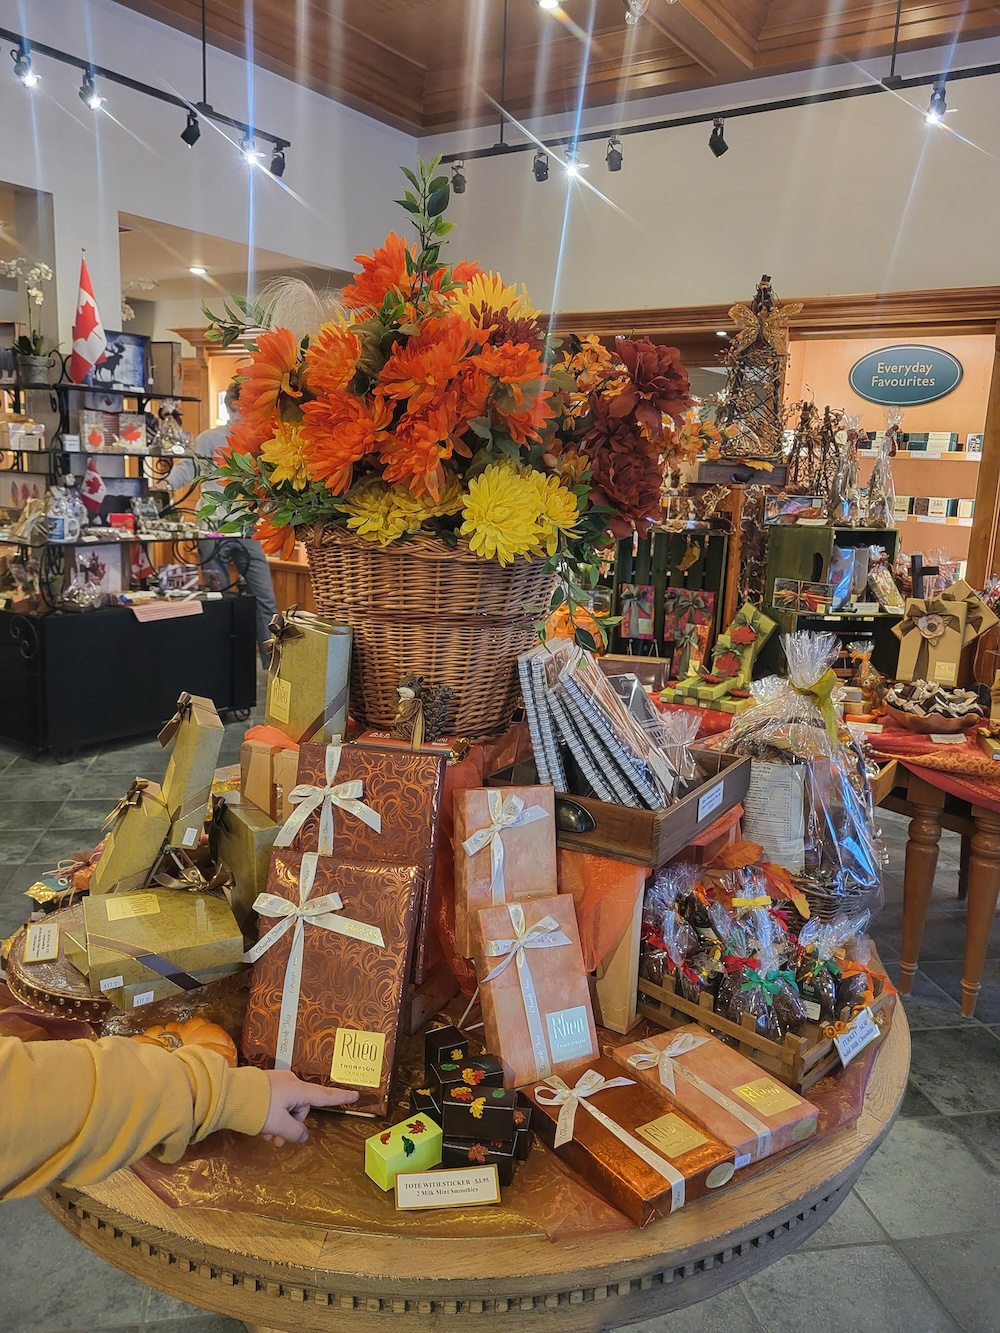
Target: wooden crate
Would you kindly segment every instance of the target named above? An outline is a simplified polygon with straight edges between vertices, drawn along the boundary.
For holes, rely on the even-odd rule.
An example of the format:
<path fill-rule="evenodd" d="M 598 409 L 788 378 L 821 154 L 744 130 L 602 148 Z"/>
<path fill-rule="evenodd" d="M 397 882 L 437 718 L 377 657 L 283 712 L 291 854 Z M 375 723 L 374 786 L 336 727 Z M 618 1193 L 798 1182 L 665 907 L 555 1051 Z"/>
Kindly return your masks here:
<path fill-rule="evenodd" d="M 723 1039 L 730 1038 L 740 1052 L 798 1092 L 803 1092 L 840 1066 L 840 1058 L 832 1039 L 823 1036 L 817 1024 L 806 1023 L 803 1035 L 787 1034 L 783 1042 L 777 1042 L 756 1033 L 753 1015 L 743 1015 L 740 1025 L 715 1012 L 710 995 L 702 994 L 696 1004 L 676 993 L 673 977 L 660 986 L 639 978 L 637 1013 L 668 1029 L 695 1022 Z M 882 979 L 877 976 L 872 984 L 876 995 L 870 1006 L 873 1016 L 888 1006 L 892 992 L 885 989 Z"/>
<path fill-rule="evenodd" d="M 665 654 L 670 651 L 664 644 L 664 591 L 667 586 L 682 586 L 693 591 L 714 591 L 716 595 L 714 635 L 722 629 L 722 621 L 729 539 L 727 531 L 712 529 L 687 533 L 656 531 L 644 540 L 633 537 L 618 542 L 613 580 L 613 613 L 621 615 L 621 584 L 626 583 L 650 585 L 655 588 L 654 611 L 654 641 L 634 640 L 622 636 L 619 628 L 614 632 L 613 645 L 618 653 L 630 646 L 638 653 L 653 652 L 658 644 Z M 691 543 L 698 542 L 701 552 L 696 562 L 683 572 L 678 568 Z"/>
<path fill-rule="evenodd" d="M 873 807 L 878 808 L 893 791 L 897 781 L 898 760 L 891 760 L 879 769 L 878 773 L 871 781 L 871 791 Z"/>

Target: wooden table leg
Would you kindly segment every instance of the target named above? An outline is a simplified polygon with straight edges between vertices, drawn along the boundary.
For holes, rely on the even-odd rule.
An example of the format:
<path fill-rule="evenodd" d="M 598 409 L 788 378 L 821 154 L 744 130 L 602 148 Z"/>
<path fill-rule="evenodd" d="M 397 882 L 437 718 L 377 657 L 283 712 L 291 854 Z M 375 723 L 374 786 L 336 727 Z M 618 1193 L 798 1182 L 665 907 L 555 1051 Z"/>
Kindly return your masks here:
<path fill-rule="evenodd" d="M 971 843 L 969 870 L 964 974 L 961 984 L 963 1017 L 973 1017 L 981 986 L 980 982 L 1000 890 L 1000 815 L 980 807 L 972 807 L 976 828 Z"/>
<path fill-rule="evenodd" d="M 969 867 L 969 861 L 971 854 L 971 835 L 963 835 L 961 837 L 961 846 L 958 891 L 957 896 L 959 901 L 963 901 L 967 898 Z"/>
<path fill-rule="evenodd" d="M 940 817 L 944 801 L 944 794 L 918 778 L 911 778 L 906 798 L 916 812 L 910 822 L 905 857 L 903 894 L 904 902 L 899 991 L 905 995 L 910 992 L 918 961 L 921 942 L 932 891 L 937 864 L 941 831 Z"/>

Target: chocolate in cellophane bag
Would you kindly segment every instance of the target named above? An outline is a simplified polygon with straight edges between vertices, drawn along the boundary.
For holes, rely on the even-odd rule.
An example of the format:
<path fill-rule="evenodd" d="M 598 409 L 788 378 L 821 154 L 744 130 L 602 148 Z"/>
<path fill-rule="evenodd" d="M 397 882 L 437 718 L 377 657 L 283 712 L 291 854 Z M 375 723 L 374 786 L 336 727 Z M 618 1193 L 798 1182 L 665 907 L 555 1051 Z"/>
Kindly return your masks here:
<path fill-rule="evenodd" d="M 835 955 L 864 931 L 870 914 L 865 911 L 853 915 L 839 915 L 828 921 L 812 918 L 802 929 L 798 940 L 802 954 L 797 973 L 797 981 L 810 1018 L 823 1024 L 836 1021 L 842 1007 L 850 1007 L 868 991 L 868 977 L 862 972 L 844 977 Z M 841 990 L 844 994 L 843 1004 L 840 998 Z"/>

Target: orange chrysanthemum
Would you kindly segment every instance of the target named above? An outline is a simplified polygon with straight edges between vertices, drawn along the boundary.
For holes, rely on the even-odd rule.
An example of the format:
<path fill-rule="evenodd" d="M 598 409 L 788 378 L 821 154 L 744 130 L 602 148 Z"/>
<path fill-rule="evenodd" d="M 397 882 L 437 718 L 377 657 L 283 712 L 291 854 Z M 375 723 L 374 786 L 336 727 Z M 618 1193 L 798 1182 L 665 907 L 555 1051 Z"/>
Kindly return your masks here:
<path fill-rule="evenodd" d="M 263 444 L 274 432 L 269 422 L 265 427 L 259 427 L 244 418 L 231 425 L 225 444 L 216 451 L 214 462 L 220 465 L 227 461 L 231 453 L 249 454 L 253 456 L 259 455 Z"/>
<path fill-rule="evenodd" d="M 415 279 L 407 270 L 405 257 L 407 250 L 415 259 L 416 247 L 407 245 L 404 239 L 391 232 L 383 247 L 374 250 L 371 256 L 355 255 L 355 262 L 361 265 L 362 270 L 353 283 L 344 288 L 341 294 L 341 300 L 344 305 L 357 310 L 376 310 L 380 308 L 386 295 L 392 290 L 399 291 L 406 299 L 413 290 Z"/>
<path fill-rule="evenodd" d="M 539 431 L 552 416 L 548 392 L 541 389 L 545 373 L 540 352 L 526 344 L 505 343 L 498 346 L 488 346 L 470 360 L 493 386 L 493 410 L 514 441 L 523 445 L 540 438 Z"/>
<path fill-rule="evenodd" d="M 468 457 L 471 451 L 459 437 L 467 419 L 457 388 L 417 411 L 404 414 L 391 436 L 385 437 L 380 454 L 385 480 L 407 487 L 418 498 L 430 497 L 434 501 L 439 500 L 445 479 L 442 463 L 456 452 Z"/>
<path fill-rule="evenodd" d="M 292 525 L 276 526 L 269 517 L 262 516 L 256 521 L 255 532 L 256 538 L 267 554 L 285 559 L 290 559 L 294 551 L 296 541 L 295 530 Z"/>
<path fill-rule="evenodd" d="M 346 389 L 354 375 L 361 348 L 360 340 L 350 329 L 333 323 L 323 325 L 318 335 L 311 342 L 305 356 L 305 361 L 309 390 L 316 395 L 335 393 Z"/>
<path fill-rule="evenodd" d="M 261 333 L 248 371 L 241 387 L 239 400 L 240 412 L 244 421 L 259 429 L 272 428 L 277 411 L 279 394 L 284 393 L 293 398 L 301 397 L 300 391 L 292 381 L 293 372 L 297 371 L 299 360 L 299 344 L 294 334 L 286 328 L 278 328 Z"/>
<path fill-rule="evenodd" d="M 324 483 L 334 495 L 343 494 L 351 485 L 354 465 L 377 446 L 391 417 L 391 410 L 378 399 L 371 407 L 367 401 L 345 391 L 303 405 L 304 422 L 302 430 L 307 468 L 312 479 Z"/>
<path fill-rule="evenodd" d="M 380 373 L 376 392 L 396 400 L 408 400 L 411 410 L 420 407 L 441 393 L 460 372 L 464 361 L 477 344 L 477 331 L 465 320 L 458 316 L 427 321 L 418 334 L 403 345 L 396 347 Z"/>

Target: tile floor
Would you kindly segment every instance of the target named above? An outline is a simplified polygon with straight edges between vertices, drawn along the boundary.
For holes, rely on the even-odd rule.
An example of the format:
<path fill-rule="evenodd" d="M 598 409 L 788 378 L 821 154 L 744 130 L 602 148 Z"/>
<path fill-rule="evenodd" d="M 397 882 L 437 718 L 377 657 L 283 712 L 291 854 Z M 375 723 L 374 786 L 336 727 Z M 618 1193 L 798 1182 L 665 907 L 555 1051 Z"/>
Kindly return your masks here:
<path fill-rule="evenodd" d="M 946 832 L 917 985 L 904 1002 L 912 1032 L 913 1053 L 909 1087 L 900 1118 L 854 1190 L 832 1219 L 797 1251 L 738 1287 L 685 1312 L 631 1326 L 634 1333 L 1000 1333 L 1000 923 L 994 931 L 975 1020 L 962 1020 L 958 1003 L 965 907 L 955 898 L 959 840 Z M 109 1267 L 76 1242 L 31 1200 L 0 1204 L 0 1331 L 12 1333 L 243 1333 L 243 1324 L 184 1306 Z M 142 741 L 58 764 L 34 761 L 0 747 L 0 936 L 11 932 L 26 914 L 22 890 L 72 848 L 94 844 L 105 812 L 136 774 L 160 778 L 165 758 L 156 741 Z M 904 821 L 886 814 L 881 822 L 892 854 L 886 885 L 886 906 L 874 925 L 875 938 L 891 973 L 899 956 Z M 221 762 L 235 762 L 245 722 L 228 725 Z M 39 1271 L 45 1273 L 44 1296 L 39 1293 Z"/>

